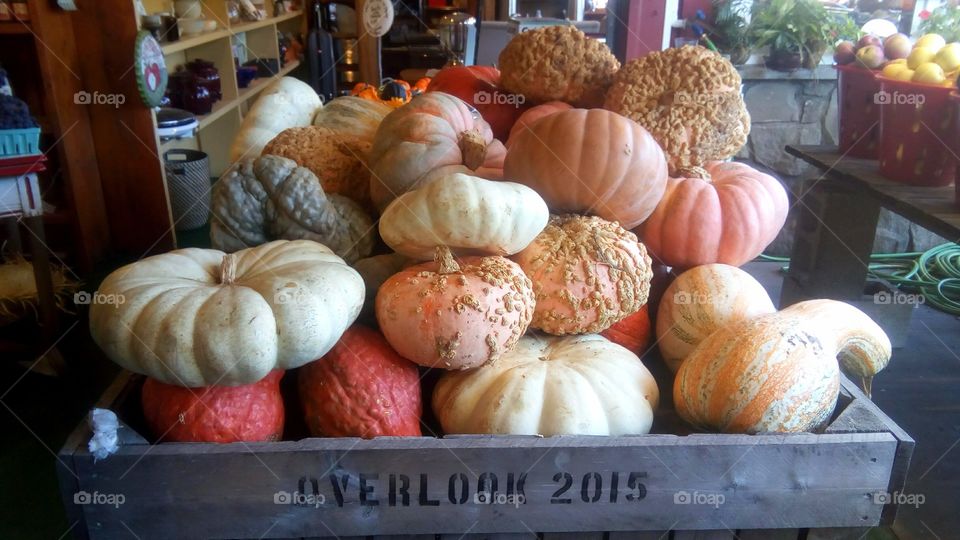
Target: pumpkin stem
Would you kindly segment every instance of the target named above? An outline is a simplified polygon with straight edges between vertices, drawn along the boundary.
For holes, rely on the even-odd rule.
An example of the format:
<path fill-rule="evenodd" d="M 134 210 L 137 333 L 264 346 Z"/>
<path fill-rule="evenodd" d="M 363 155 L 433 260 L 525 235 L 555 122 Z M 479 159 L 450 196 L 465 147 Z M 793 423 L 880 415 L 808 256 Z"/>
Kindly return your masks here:
<path fill-rule="evenodd" d="M 220 283 L 224 285 L 232 285 L 236 279 L 236 273 L 237 261 L 236 255 L 232 254 L 225 254 L 221 262 L 220 269 Z"/>
<path fill-rule="evenodd" d="M 458 143 L 462 156 L 462 160 L 465 166 L 471 170 L 475 170 L 481 166 L 485 161 L 487 146 L 482 135 L 476 130 L 467 130 L 460 133 Z"/>
<path fill-rule="evenodd" d="M 448 274 L 460 272 L 460 267 L 454 259 L 450 249 L 446 246 L 438 246 L 436 249 L 435 260 L 439 265 L 439 274 Z"/>
<path fill-rule="evenodd" d="M 861 379 L 861 385 L 866 396 L 868 398 L 872 399 L 872 384 L 873 376 L 862 376 Z"/>
<path fill-rule="evenodd" d="M 709 181 L 710 179 L 710 174 L 705 168 L 698 166 L 688 166 L 676 170 L 671 176 L 677 178 L 697 178 Z"/>

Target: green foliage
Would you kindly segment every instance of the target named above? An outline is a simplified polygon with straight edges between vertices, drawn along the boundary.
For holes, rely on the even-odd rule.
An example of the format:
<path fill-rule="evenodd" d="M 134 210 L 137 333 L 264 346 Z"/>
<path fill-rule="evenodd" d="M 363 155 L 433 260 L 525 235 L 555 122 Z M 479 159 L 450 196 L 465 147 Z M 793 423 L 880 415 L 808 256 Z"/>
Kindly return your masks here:
<path fill-rule="evenodd" d="M 754 5 L 751 22 L 748 29 L 748 34 L 753 46 L 757 48 L 768 47 L 773 50 L 802 52 L 808 54 L 818 49 L 822 51 L 827 45 L 833 43 L 837 34 L 838 21 L 830 14 L 818 0 L 774 0 L 758 1 Z"/>
<path fill-rule="evenodd" d="M 749 5 L 748 0 L 713 0 L 713 31 L 710 37 L 721 51 L 728 52 L 734 49 L 748 46 L 748 27 L 747 18 L 749 14 Z"/>
<path fill-rule="evenodd" d="M 935 33 L 941 35 L 948 43 L 953 42 L 960 41 L 960 6 L 952 6 L 948 4 L 944 4 L 932 11 L 929 18 L 921 23 L 920 27 L 921 33 Z"/>

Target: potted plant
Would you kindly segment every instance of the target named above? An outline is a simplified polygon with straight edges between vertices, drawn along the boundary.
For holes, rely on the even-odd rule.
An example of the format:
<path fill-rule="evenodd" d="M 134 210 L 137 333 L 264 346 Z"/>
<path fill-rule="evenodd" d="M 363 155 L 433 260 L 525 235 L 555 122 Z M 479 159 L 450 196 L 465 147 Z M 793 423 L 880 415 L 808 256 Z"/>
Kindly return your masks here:
<path fill-rule="evenodd" d="M 714 43 L 721 52 L 729 55 L 731 62 L 735 65 L 743 65 L 750 57 L 750 47 L 748 37 L 748 27 L 749 5 L 747 0 L 713 0 L 713 22 L 711 36 Z"/>
<path fill-rule="evenodd" d="M 923 21 L 920 26 L 920 30 L 922 34 L 934 33 L 942 36 L 948 43 L 953 42 L 960 41 L 960 6 L 945 3 L 935 9 L 931 12 L 921 12 L 920 17 Z"/>
<path fill-rule="evenodd" d="M 837 23 L 818 0 L 769 0 L 769 2 L 755 2 L 748 32 L 755 48 L 768 48 L 768 54 L 766 63 L 769 68 L 781 71 L 790 71 L 803 67 L 811 69 L 817 65 L 832 40 L 832 31 Z"/>

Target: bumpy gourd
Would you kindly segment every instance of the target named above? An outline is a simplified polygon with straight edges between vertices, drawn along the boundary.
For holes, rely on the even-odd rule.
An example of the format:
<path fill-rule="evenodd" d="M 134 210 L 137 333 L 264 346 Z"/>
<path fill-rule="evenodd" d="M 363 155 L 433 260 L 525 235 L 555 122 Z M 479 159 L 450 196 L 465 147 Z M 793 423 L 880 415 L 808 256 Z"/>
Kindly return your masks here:
<path fill-rule="evenodd" d="M 864 378 L 871 378 L 886 366 L 891 356 L 891 344 L 883 330 L 864 313 L 848 304 L 832 300 L 811 300 L 793 305 L 781 311 L 726 325 L 709 336 L 685 359 L 676 376 L 673 390 L 674 402 L 679 415 L 694 426 L 729 433 L 758 433 L 815 431 L 826 423 L 835 407 L 839 391 L 841 366 L 849 373 Z"/>

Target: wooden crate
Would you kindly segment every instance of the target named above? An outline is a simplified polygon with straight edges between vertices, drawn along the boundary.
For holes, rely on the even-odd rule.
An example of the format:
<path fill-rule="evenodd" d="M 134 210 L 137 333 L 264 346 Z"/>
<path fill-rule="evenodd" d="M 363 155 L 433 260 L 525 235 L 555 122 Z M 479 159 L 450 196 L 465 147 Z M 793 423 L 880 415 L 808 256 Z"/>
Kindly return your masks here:
<path fill-rule="evenodd" d="M 881 494 L 902 492 L 914 441 L 845 378 L 835 416 L 824 433 L 784 435 L 661 434 L 609 437 L 450 436 L 443 438 L 305 439 L 261 444 L 150 443 L 136 431 L 141 377 L 123 373 L 105 393 L 98 406 L 115 410 L 126 425 L 119 430 L 123 444 L 117 453 L 98 462 L 85 448 L 91 433 L 85 423 L 77 428 L 59 454 L 59 474 L 64 503 L 76 538 L 307 538 L 404 535 L 398 538 L 524 538 L 539 533 L 543 538 L 649 539 L 662 538 L 859 538 L 866 528 L 893 522 L 897 506 L 882 503 Z M 659 430 L 680 428 L 671 409 L 658 411 Z M 476 494 L 492 493 L 490 504 Z"/>

